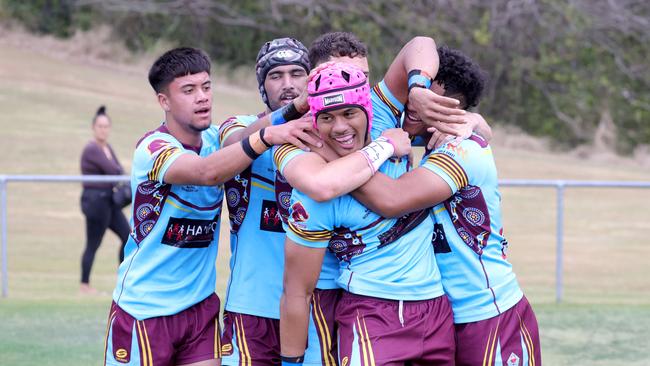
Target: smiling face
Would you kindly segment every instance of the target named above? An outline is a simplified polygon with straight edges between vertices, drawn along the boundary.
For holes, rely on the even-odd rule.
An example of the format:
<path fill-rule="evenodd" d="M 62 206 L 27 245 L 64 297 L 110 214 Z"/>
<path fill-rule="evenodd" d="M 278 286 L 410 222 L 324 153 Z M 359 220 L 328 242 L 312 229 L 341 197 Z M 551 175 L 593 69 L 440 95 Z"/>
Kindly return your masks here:
<path fill-rule="evenodd" d="M 357 107 L 348 107 L 319 113 L 317 117 L 317 126 L 324 143 L 330 147 L 340 156 L 344 156 L 361 149 L 365 144 L 368 124 L 366 113 L 361 109 Z"/>
<path fill-rule="evenodd" d="M 307 85 L 308 75 L 306 71 L 302 66 L 296 65 L 282 65 L 274 68 L 269 71 L 265 80 L 264 85 L 271 110 L 274 111 L 289 103 L 303 92 Z"/>
<path fill-rule="evenodd" d="M 176 124 L 182 129 L 195 134 L 205 130 L 210 127 L 211 121 L 212 90 L 210 76 L 206 71 L 201 73 L 193 74 L 175 78 L 163 92 L 158 94 L 159 103 L 166 112 L 167 123 L 172 124 Z"/>

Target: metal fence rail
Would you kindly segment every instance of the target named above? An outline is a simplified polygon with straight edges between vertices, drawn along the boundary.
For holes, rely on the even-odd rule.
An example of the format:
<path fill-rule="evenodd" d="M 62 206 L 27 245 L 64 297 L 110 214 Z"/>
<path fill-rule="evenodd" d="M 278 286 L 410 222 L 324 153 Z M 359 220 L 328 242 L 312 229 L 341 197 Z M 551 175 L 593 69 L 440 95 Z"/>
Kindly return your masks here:
<path fill-rule="evenodd" d="M 564 223 L 564 190 L 571 187 L 582 188 L 650 188 L 650 182 L 638 181 L 588 181 L 566 180 L 532 180 L 504 179 L 499 181 L 500 187 L 545 187 L 556 188 L 556 200 L 557 204 L 556 219 L 556 302 L 561 302 L 563 297 L 563 245 Z M 56 182 L 60 183 L 99 182 L 114 182 L 129 181 L 130 176 L 87 175 L 83 176 L 75 175 L 0 175 L 0 215 L 1 247 L 0 254 L 2 258 L 1 266 L 2 286 L 2 297 L 8 297 L 7 240 L 7 186 L 9 182 Z"/>

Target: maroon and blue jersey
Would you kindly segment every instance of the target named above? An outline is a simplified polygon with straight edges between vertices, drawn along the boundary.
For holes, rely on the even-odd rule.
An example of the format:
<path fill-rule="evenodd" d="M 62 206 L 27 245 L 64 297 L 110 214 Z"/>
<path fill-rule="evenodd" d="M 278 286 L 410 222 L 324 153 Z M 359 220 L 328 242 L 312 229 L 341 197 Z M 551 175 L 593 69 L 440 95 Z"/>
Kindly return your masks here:
<path fill-rule="evenodd" d="M 217 257 L 222 195 L 224 190 L 219 186 L 174 185 L 165 182 L 165 173 L 176 159 L 186 153 L 205 157 L 219 149 L 218 129 L 215 125 L 202 132 L 202 145 L 197 147 L 185 146 L 169 133 L 166 126 L 162 126 L 146 135 L 139 141 L 134 154 L 131 178 L 133 197 L 131 225 L 133 229 L 125 247 L 125 257 L 118 270 L 117 285 L 113 293 L 113 298 L 117 305 L 138 320 L 175 314 L 198 303 L 214 293 L 216 281 L 215 261 Z"/>
<path fill-rule="evenodd" d="M 421 166 L 440 176 L 451 187 L 452 197 L 432 208 L 431 213 L 435 223 L 433 242 L 438 266 L 442 275 L 443 286 L 452 304 L 455 323 L 466 323 L 492 318 L 511 308 L 520 301 L 523 295 L 507 257 L 507 242 L 503 234 L 497 172 L 491 149 L 485 140 L 474 134 L 470 139 L 465 140 L 457 146 L 446 144 L 424 156 Z"/>

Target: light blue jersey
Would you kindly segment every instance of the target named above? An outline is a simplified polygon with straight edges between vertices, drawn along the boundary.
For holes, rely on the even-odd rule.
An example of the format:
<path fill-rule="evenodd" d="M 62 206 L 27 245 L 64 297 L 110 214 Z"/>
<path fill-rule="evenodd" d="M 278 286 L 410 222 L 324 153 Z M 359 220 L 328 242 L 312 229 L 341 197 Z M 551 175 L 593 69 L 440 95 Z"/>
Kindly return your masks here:
<path fill-rule="evenodd" d="M 167 131 L 166 125 L 149 133 L 138 143 L 134 155 L 131 179 L 133 198 L 132 232 L 125 247 L 125 259 L 119 266 L 117 284 L 112 296 L 117 305 L 138 320 L 175 314 L 202 301 L 215 291 L 216 277 L 215 261 L 217 256 L 221 206 L 223 191 L 219 186 L 170 185 L 164 181 L 166 171 L 178 157 L 184 154 L 196 154 L 205 157 L 219 149 L 218 130 L 215 125 L 202 133 L 202 145 L 196 148 L 183 145 Z"/>
<path fill-rule="evenodd" d="M 373 110 L 373 123 L 371 131 L 371 136 L 373 139 L 379 137 L 382 131 L 388 128 L 395 128 L 399 117 L 403 109 L 403 105 L 392 95 L 382 80 L 379 84 L 375 85 L 371 91 L 371 98 Z M 339 265 L 338 261 L 334 255 L 328 251 L 325 255 L 321 272 L 318 283 L 316 287 L 320 289 L 332 289 L 337 287 L 336 280 L 339 275 Z M 306 152 L 289 143 L 281 146 L 273 147 L 275 164 L 281 177 L 284 175 L 284 171 L 288 163 L 294 158 Z M 288 212 L 291 194 L 287 191 L 277 199 L 283 211 Z M 401 169 L 408 169 L 408 159 L 390 159 L 392 164 L 399 165 Z M 384 172 L 390 164 L 383 164 L 379 171 Z"/>
<path fill-rule="evenodd" d="M 282 294 L 284 259 L 284 244 L 285 236 L 278 208 L 276 204 L 274 187 L 275 171 L 271 151 L 267 150 L 261 156 L 254 160 L 250 167 L 225 184 L 225 194 L 230 214 L 230 246 L 231 250 L 230 269 L 230 278 L 227 291 L 225 307 L 227 311 L 269 318 L 279 319 L 280 298 Z M 232 117 L 223 123 L 220 128 L 221 143 L 234 132 L 245 128 L 262 116 L 250 115 Z"/>
<path fill-rule="evenodd" d="M 432 247 L 428 235 L 433 231 L 433 222 L 424 218 L 426 214 L 419 212 L 396 219 L 385 219 L 368 209 L 348 194 L 326 202 L 316 202 L 295 188 L 291 197 L 289 221 L 285 228 L 288 238 L 301 245 L 318 248 L 329 248 L 339 259 L 339 275 L 336 282 L 344 289 L 355 294 L 395 300 L 421 300 L 434 298 L 444 294 Z M 372 137 L 377 138 L 384 129 L 396 127 L 403 107 L 390 92 L 382 80 L 371 92 L 373 106 Z M 380 171 L 395 178 L 406 172 L 408 167 L 406 159 L 392 159 L 381 166 Z M 281 170 L 300 151 L 284 147 L 279 149 L 276 155 L 277 163 Z"/>
<path fill-rule="evenodd" d="M 455 323 L 464 323 L 482 320 L 494 317 L 514 306 L 523 296 L 510 263 L 506 259 L 507 242 L 503 236 L 497 174 L 491 148 L 481 137 L 474 135 L 469 139 L 465 140 L 457 146 L 447 144 L 425 156 L 421 166 L 432 171 L 446 181 L 453 193 L 450 198 L 432 208 L 431 212 L 435 223 L 435 230 L 433 240 L 437 260 L 442 276 L 443 286 L 452 304 Z"/>
<path fill-rule="evenodd" d="M 301 192 L 294 189 L 292 194 L 289 221 L 287 227 L 287 237 L 300 245 L 316 248 L 327 248 L 338 257 L 340 272 L 336 282 L 345 290 L 356 294 L 394 300 L 422 300 L 434 298 L 444 294 L 430 239 L 433 232 L 433 223 L 424 211 L 397 219 L 385 219 L 368 209 L 348 194 L 326 202 L 316 202 Z"/>

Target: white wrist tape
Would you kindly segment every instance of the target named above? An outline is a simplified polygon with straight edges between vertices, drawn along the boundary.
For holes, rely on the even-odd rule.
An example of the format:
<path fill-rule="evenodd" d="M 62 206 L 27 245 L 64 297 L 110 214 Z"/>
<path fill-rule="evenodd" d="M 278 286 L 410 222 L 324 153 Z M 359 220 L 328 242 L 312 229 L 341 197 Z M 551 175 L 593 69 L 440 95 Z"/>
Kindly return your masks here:
<path fill-rule="evenodd" d="M 363 155 L 364 155 L 373 174 L 377 171 L 382 164 L 393 155 L 395 150 L 393 145 L 388 138 L 381 136 L 373 141 L 362 149 L 357 151 Z"/>

